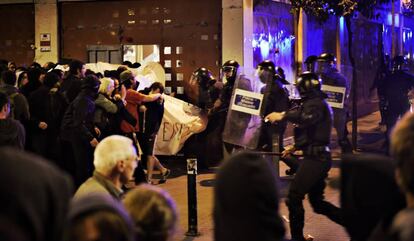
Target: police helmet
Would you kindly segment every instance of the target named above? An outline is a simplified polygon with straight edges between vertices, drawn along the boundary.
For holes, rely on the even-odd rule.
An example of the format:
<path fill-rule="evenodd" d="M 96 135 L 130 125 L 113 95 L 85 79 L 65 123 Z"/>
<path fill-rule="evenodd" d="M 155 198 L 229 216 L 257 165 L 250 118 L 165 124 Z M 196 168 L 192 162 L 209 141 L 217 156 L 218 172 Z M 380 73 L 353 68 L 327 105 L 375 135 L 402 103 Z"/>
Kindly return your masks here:
<path fill-rule="evenodd" d="M 336 62 L 336 58 L 333 54 L 329 53 L 322 53 L 317 59 L 318 61 L 325 62 Z"/>
<path fill-rule="evenodd" d="M 258 64 L 257 68 L 262 68 L 260 69 L 266 70 L 272 72 L 275 76 L 276 72 L 276 67 L 274 63 L 272 61 L 268 60 L 266 60 L 262 61 L 262 62 Z"/>
<path fill-rule="evenodd" d="M 301 97 L 308 97 L 310 94 L 315 93 L 320 93 L 321 91 L 321 82 L 317 75 L 314 73 L 309 72 L 305 72 L 300 75 L 296 81 L 296 87 Z"/>
<path fill-rule="evenodd" d="M 236 78 L 238 69 L 240 66 L 238 62 L 234 60 L 227 60 L 223 65 L 221 69 L 222 73 L 221 74 L 222 79 L 224 77 L 225 73 L 229 73 L 228 77 L 227 75 L 226 77 L 227 81 L 234 83 L 234 82 Z"/>
<path fill-rule="evenodd" d="M 192 79 L 194 79 L 198 82 L 199 86 L 205 89 L 206 89 L 212 84 L 216 81 L 211 71 L 206 68 L 202 67 L 201 67 L 197 69 L 192 73 Z"/>
<path fill-rule="evenodd" d="M 310 55 L 312 56 L 308 56 L 306 59 L 304 63 L 307 64 L 311 64 L 317 61 L 318 60 L 318 56 L 314 55 Z"/>

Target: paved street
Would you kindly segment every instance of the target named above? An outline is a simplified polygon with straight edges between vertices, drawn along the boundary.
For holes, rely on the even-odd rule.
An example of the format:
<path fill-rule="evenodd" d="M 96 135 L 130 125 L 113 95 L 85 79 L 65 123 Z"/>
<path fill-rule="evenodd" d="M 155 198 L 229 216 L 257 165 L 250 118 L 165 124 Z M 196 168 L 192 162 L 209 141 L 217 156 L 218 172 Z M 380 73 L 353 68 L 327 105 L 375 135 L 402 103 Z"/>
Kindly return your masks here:
<path fill-rule="evenodd" d="M 173 169 L 173 174 L 167 183 L 159 185 L 169 192 L 176 201 L 180 219 L 178 231 L 174 240 L 196 240 L 202 241 L 213 240 L 213 228 L 212 215 L 213 199 L 214 169 L 204 172 L 197 176 L 198 208 L 198 226 L 201 236 L 194 238 L 185 237 L 184 234 L 187 230 L 187 178 L 185 174 L 185 165 L 184 160 L 168 160 L 167 165 Z M 344 229 L 340 226 L 330 221 L 324 216 L 313 213 L 311 207 L 306 199 L 304 203 L 306 212 L 305 227 L 305 234 L 310 234 L 314 237 L 316 241 L 345 241 L 349 239 Z M 374 152 L 379 153 L 383 142 L 381 133 L 378 128 L 379 116 L 379 112 L 374 113 L 359 119 L 359 135 L 358 140 L 360 144 L 359 148 L 363 151 Z M 328 182 L 333 179 L 337 178 L 339 174 L 338 163 L 339 151 L 333 142 L 333 146 L 334 167 L 330 170 Z M 329 186 L 326 189 L 326 198 L 330 201 L 338 205 L 339 203 L 339 191 Z M 282 177 L 280 183 L 282 196 L 285 196 L 289 180 Z M 281 214 L 286 217 L 289 215 L 283 198 L 280 203 L 281 210 Z M 282 163 L 280 167 L 281 175 L 287 169 Z M 288 222 L 285 226 L 288 227 Z"/>

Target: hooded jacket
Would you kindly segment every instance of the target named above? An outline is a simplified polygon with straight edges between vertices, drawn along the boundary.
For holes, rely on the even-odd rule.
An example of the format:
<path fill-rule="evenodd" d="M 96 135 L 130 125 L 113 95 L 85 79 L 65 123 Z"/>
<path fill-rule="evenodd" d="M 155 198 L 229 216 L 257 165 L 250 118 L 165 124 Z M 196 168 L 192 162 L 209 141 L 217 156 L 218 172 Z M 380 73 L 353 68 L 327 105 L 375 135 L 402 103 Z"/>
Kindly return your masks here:
<path fill-rule="evenodd" d="M 1 159 L 0 166 L 0 212 L 2 217 L 15 226 L 31 241 L 52 241 L 61 240 L 64 227 L 70 199 L 73 191 L 70 177 L 44 159 L 34 155 L 8 147 L 1 147 L 0 152 Z"/>
<path fill-rule="evenodd" d="M 95 102 L 96 96 L 97 98 L 97 93 L 90 89 L 83 89 L 75 99 L 69 106 L 65 113 L 62 123 L 62 135 L 67 135 L 76 137 L 80 137 L 83 141 L 90 142 L 95 137 L 94 124 Z"/>
<path fill-rule="evenodd" d="M 343 212 L 344 227 L 345 227 L 352 240 L 366 240 L 373 235 L 378 237 L 370 240 L 381 240 L 391 224 L 392 219 L 397 212 L 405 207 L 405 197 L 400 191 L 396 183 L 394 174 L 395 172 L 395 166 L 392 160 L 383 156 L 363 154 L 365 155 L 347 155 L 343 157 L 341 164 L 341 205 Z M 376 228 L 375 233 L 371 232 Z M 381 222 L 381 227 L 377 227 Z"/>
<path fill-rule="evenodd" d="M 214 206 L 214 236 L 216 241 L 233 241 L 248 240 L 273 241 L 282 240 L 285 232 L 282 220 L 279 214 L 279 202 L 278 189 L 276 175 L 272 166 L 269 162 L 258 156 L 247 153 L 241 153 L 232 157 L 223 164 L 217 175 L 217 179 L 215 187 Z"/>

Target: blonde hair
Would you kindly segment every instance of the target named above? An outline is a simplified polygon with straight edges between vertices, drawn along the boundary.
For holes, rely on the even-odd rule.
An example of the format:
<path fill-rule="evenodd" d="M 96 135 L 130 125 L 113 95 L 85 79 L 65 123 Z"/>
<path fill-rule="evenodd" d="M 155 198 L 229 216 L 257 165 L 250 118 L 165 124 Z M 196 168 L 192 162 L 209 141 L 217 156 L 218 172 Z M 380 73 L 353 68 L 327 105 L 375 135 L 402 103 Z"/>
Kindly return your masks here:
<path fill-rule="evenodd" d="M 101 82 L 99 89 L 99 92 L 105 94 L 110 94 L 108 93 L 110 88 L 110 87 L 114 88 L 114 80 L 113 80 L 110 78 L 103 78 L 100 80 Z"/>
<path fill-rule="evenodd" d="M 175 203 L 167 192 L 159 188 L 145 184 L 142 184 L 127 193 L 123 202 L 132 219 L 135 224 L 137 240 L 144 241 L 164 241 L 168 240 L 173 236 L 176 226 L 177 220 L 177 216 Z"/>
<path fill-rule="evenodd" d="M 94 165 L 96 170 L 101 173 L 106 174 L 110 172 L 116 165 L 118 161 L 128 159 L 132 157 L 136 157 L 136 151 L 133 144 L 132 140 L 126 137 L 118 135 L 113 135 L 103 139 L 97 146 L 94 152 Z"/>

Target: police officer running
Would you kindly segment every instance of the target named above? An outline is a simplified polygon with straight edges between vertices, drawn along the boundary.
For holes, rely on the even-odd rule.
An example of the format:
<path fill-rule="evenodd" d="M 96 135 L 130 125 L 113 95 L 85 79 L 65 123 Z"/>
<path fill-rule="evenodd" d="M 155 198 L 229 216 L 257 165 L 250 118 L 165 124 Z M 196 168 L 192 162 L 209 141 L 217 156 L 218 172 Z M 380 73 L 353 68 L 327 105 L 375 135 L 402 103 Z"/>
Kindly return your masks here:
<path fill-rule="evenodd" d="M 332 119 L 331 108 L 325 100 L 326 96 L 321 90 L 321 85 L 320 80 L 315 73 L 305 72 L 297 78 L 296 87 L 301 97 L 301 103 L 299 108 L 285 112 L 274 112 L 264 117 L 271 122 L 289 121 L 296 124 L 295 131 L 295 144 L 292 148 L 283 150 L 283 155 L 287 156 L 297 150 L 302 150 L 304 157 L 291 184 L 286 202 L 289 210 L 290 227 L 292 239 L 296 241 L 312 240 L 303 236 L 304 220 L 304 214 L 303 199 L 307 193 L 310 203 L 315 213 L 323 214 L 336 223 L 340 223 L 340 209 L 332 204 L 324 200 L 325 178 L 327 178 L 332 162 L 329 147 L 331 133 Z"/>
<path fill-rule="evenodd" d="M 337 87 L 344 87 L 346 88 L 343 108 L 332 107 L 333 111 L 333 125 L 337 133 L 337 138 L 339 146 L 341 147 L 342 153 L 348 153 L 352 152 L 352 146 L 347 136 L 348 132 L 346 124 L 347 122 L 348 109 L 347 98 L 349 95 L 350 86 L 349 83 L 345 77 L 339 73 L 335 66 L 336 59 L 334 55 L 329 53 L 324 53 L 319 56 L 317 60 L 318 68 L 316 72 L 322 80 L 323 85 L 327 85 Z"/>

